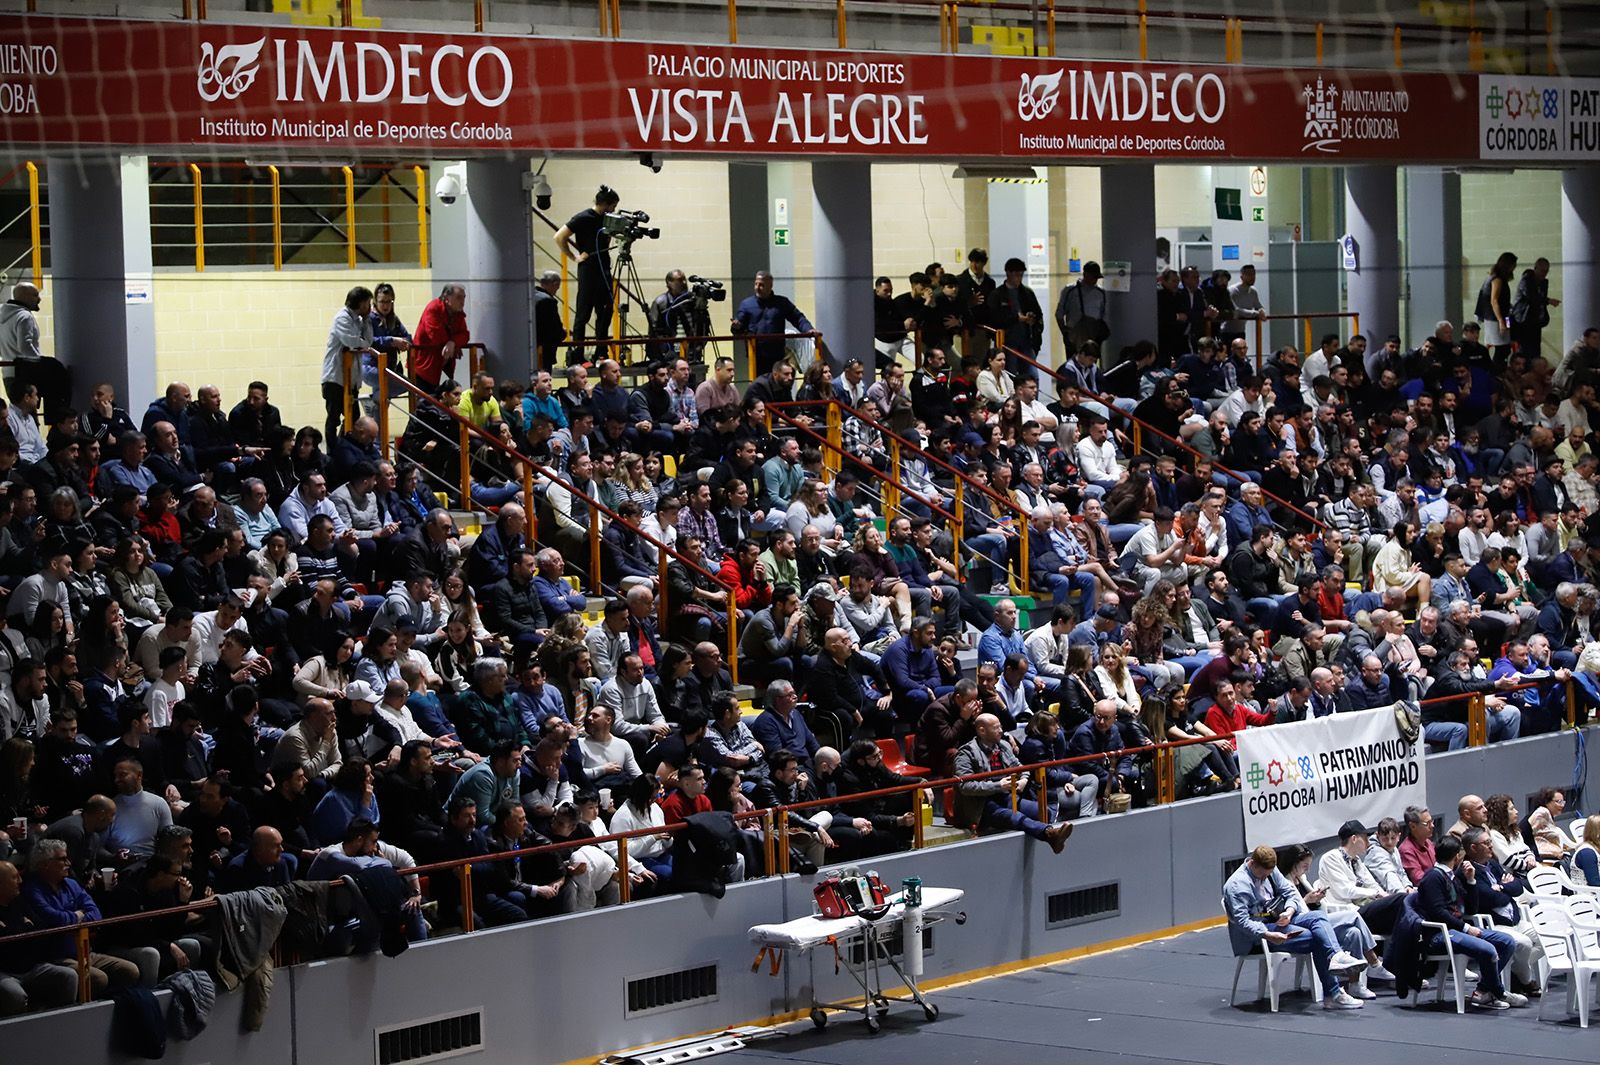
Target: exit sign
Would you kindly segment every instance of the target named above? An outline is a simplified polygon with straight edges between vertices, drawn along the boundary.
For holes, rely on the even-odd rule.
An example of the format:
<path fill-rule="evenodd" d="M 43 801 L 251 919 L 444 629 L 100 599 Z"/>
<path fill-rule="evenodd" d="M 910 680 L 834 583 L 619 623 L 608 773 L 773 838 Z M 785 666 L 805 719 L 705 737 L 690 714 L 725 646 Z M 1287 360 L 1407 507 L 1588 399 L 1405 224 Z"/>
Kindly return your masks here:
<path fill-rule="evenodd" d="M 1251 221 L 1255 223 L 1261 223 L 1266 221 L 1266 207 L 1255 206 L 1251 208 Z"/>
<path fill-rule="evenodd" d="M 788 227 L 775 227 L 773 230 L 773 237 L 772 242 L 774 246 L 790 246 L 790 231 Z"/>

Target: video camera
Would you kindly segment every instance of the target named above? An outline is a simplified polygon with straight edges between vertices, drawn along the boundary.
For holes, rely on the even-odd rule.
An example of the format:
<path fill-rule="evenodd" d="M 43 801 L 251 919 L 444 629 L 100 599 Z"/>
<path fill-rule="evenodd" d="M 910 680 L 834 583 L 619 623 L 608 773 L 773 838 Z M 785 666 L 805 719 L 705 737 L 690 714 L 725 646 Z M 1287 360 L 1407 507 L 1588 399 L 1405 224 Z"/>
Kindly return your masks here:
<path fill-rule="evenodd" d="M 619 210 L 605 216 L 603 221 L 605 232 L 618 238 L 625 244 L 629 244 L 638 239 L 659 239 L 660 229 L 647 227 L 651 215 L 643 211 L 633 211 Z"/>
<path fill-rule="evenodd" d="M 695 275 L 690 275 L 687 279 L 692 293 L 697 300 L 715 302 L 721 302 L 727 300 L 727 293 L 724 285 L 720 282 Z"/>

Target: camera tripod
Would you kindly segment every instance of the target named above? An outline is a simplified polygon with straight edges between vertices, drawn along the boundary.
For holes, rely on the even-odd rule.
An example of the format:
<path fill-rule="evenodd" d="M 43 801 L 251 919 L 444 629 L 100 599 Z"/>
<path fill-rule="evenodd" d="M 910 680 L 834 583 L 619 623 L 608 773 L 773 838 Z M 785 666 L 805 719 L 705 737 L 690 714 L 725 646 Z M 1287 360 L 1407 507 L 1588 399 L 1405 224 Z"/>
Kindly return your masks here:
<path fill-rule="evenodd" d="M 616 349 L 617 362 L 627 365 L 633 345 L 626 342 L 630 339 L 628 318 L 631 308 L 630 297 L 642 298 L 643 289 L 632 253 L 633 240 L 625 237 L 621 241 L 613 267 L 611 279 L 613 308 L 616 322 L 615 338 L 619 343 Z M 632 335 L 642 344 L 647 341 L 649 331 L 642 332 L 635 330 Z"/>

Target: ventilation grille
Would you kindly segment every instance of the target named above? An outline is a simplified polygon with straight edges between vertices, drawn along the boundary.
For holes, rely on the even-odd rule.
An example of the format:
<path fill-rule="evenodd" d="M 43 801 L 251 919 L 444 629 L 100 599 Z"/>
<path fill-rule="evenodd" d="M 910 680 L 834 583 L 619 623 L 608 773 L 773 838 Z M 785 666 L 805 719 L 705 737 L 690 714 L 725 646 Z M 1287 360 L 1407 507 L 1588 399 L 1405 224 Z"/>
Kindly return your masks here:
<path fill-rule="evenodd" d="M 718 994 L 718 980 L 717 965 L 712 964 L 698 967 L 632 979 L 626 985 L 627 999 L 626 1012 L 628 1016 L 716 999 Z"/>
<path fill-rule="evenodd" d="M 1228 879 L 1243 865 L 1246 860 L 1244 856 L 1239 856 L 1226 859 L 1223 861 L 1221 874 L 1221 884 L 1225 885 Z"/>
<path fill-rule="evenodd" d="M 897 958 L 902 956 L 904 952 L 903 931 L 901 927 L 897 927 L 891 934 L 881 937 L 880 943 L 890 956 Z M 851 942 L 848 948 L 851 965 L 862 966 L 866 960 L 865 940 L 857 938 Z M 925 957 L 933 952 L 933 927 L 925 924 L 922 930 L 923 951 Z"/>
<path fill-rule="evenodd" d="M 394 1065 L 434 1061 L 476 1052 L 483 1047 L 483 1013 L 479 1011 L 430 1019 L 400 1027 L 380 1029 L 375 1032 L 375 1058 L 377 1065 Z"/>
<path fill-rule="evenodd" d="M 1056 927 L 1104 919 L 1120 914 L 1120 882 L 1110 882 L 1047 895 L 1047 926 Z"/>

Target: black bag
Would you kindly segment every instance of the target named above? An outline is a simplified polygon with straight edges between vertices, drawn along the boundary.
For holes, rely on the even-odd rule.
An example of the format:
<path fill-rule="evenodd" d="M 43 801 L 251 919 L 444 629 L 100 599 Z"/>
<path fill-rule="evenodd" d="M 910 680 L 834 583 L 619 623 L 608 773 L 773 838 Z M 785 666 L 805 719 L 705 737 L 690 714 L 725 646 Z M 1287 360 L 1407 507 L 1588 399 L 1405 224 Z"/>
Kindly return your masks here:
<path fill-rule="evenodd" d="M 164 1058 L 167 1041 L 167 1024 L 160 1004 L 151 989 L 144 987 L 131 987 L 119 990 L 114 994 L 112 1020 L 113 1044 L 117 1049 L 129 1055 L 151 1059 Z"/>

